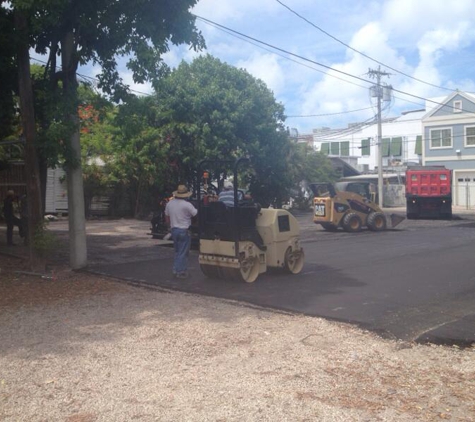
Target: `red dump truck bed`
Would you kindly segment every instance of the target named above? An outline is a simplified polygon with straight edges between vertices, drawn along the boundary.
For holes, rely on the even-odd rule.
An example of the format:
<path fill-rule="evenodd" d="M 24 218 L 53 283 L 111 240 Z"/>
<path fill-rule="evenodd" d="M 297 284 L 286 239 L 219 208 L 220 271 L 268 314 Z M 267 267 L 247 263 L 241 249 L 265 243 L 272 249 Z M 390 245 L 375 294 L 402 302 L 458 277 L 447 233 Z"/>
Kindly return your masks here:
<path fill-rule="evenodd" d="M 445 169 L 428 170 L 407 170 L 406 175 L 406 196 L 421 196 L 426 197 L 447 196 L 451 196 L 451 170 Z"/>
<path fill-rule="evenodd" d="M 429 167 L 422 167 L 415 169 L 410 169 L 406 171 L 406 192 L 407 214 L 408 219 L 418 218 L 422 217 L 429 218 L 444 218 L 448 219 L 452 218 L 451 171 L 445 168 Z"/>

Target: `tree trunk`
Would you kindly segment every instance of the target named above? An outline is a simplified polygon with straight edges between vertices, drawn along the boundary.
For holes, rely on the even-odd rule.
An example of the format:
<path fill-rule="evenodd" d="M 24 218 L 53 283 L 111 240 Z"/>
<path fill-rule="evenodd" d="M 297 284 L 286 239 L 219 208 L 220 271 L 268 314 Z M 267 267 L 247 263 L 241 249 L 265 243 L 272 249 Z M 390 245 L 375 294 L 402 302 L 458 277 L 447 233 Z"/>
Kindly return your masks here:
<path fill-rule="evenodd" d="M 85 210 L 83 180 L 81 160 L 80 135 L 79 128 L 79 118 L 77 112 L 77 81 L 76 77 L 77 63 L 75 56 L 74 33 L 71 31 L 66 34 L 61 43 L 63 78 L 63 88 L 66 100 L 74 105 L 70 113 L 70 118 L 75 127 L 74 132 L 71 137 L 70 142 L 71 151 L 73 155 L 72 160 L 66 165 L 68 193 L 68 205 L 70 249 L 70 264 L 73 269 L 79 269 L 87 266 L 87 252 L 85 218 Z"/>
<path fill-rule="evenodd" d="M 25 150 L 26 188 L 27 192 L 28 214 L 26 235 L 30 250 L 30 264 L 33 265 L 33 245 L 32 238 L 38 227 L 42 222 L 42 206 L 39 169 L 37 156 L 36 143 L 36 130 L 32 87 L 30 75 L 30 71 L 28 29 L 28 24 L 25 14 L 19 9 L 15 9 L 15 25 L 18 32 L 18 40 L 17 59 L 19 74 L 19 84 L 20 106 L 21 120 L 23 132 L 26 142 Z"/>

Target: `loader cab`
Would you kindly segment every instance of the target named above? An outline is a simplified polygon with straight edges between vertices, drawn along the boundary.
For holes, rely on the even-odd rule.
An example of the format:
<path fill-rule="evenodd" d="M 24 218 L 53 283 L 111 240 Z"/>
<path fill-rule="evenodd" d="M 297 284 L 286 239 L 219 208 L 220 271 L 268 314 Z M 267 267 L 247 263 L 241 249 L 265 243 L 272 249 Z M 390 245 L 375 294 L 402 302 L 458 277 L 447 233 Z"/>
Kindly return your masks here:
<path fill-rule="evenodd" d="M 374 196 L 375 192 L 374 185 L 369 182 L 336 182 L 335 186 L 338 191 L 348 192 L 352 192 L 357 194 L 369 200 L 374 202 Z"/>
<path fill-rule="evenodd" d="M 335 197 L 337 193 L 336 192 L 335 186 L 331 183 L 311 183 L 309 186 L 313 193 L 315 197 L 322 198 L 328 197 L 331 198 Z"/>

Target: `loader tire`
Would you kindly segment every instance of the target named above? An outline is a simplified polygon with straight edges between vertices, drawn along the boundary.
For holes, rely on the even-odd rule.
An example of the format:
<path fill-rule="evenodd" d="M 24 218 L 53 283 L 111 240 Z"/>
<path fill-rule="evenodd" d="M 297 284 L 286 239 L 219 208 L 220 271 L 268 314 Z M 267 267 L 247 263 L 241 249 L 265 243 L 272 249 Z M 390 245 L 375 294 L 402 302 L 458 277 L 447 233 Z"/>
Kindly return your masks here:
<path fill-rule="evenodd" d="M 367 226 L 369 230 L 374 231 L 382 231 L 386 230 L 387 226 L 387 222 L 386 217 L 383 213 L 379 212 L 372 212 L 368 215 L 367 220 Z"/>
<path fill-rule="evenodd" d="M 350 212 L 343 217 L 342 224 L 344 230 L 351 233 L 358 232 L 361 230 L 362 224 L 361 218 L 355 213 L 351 212 Z"/>
<path fill-rule="evenodd" d="M 338 230 L 338 226 L 335 225 L 331 223 L 320 223 L 324 230 L 332 232 L 334 232 Z"/>

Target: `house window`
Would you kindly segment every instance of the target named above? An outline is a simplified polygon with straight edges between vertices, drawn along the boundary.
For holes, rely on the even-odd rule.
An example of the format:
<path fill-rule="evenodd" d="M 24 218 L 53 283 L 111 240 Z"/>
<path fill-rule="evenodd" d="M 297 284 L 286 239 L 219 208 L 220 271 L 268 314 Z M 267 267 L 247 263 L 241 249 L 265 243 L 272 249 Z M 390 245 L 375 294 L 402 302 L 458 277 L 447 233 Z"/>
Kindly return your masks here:
<path fill-rule="evenodd" d="M 417 135 L 416 138 L 415 150 L 415 154 L 422 155 L 422 137 L 421 135 Z"/>
<path fill-rule="evenodd" d="M 383 138 L 381 142 L 382 142 L 381 149 L 382 147 L 382 156 L 384 157 L 388 157 L 390 154 L 390 138 Z"/>
<path fill-rule="evenodd" d="M 431 149 L 442 148 L 448 148 L 452 147 L 452 131 L 449 127 L 445 129 L 432 129 L 430 132 L 430 143 Z"/>
<path fill-rule="evenodd" d="M 366 138 L 368 139 L 362 139 L 361 144 L 362 156 L 369 156 L 370 154 L 370 138 Z"/>
<path fill-rule="evenodd" d="M 458 100 L 453 102 L 453 112 L 456 113 L 461 113 L 462 111 L 462 101 L 460 100 Z"/>
<path fill-rule="evenodd" d="M 331 142 L 330 145 L 330 155 L 340 156 L 340 143 L 338 142 Z"/>
<path fill-rule="evenodd" d="M 391 138 L 390 151 L 390 155 L 394 157 L 395 156 L 401 156 L 402 154 L 402 137 L 394 137 L 396 138 Z"/>
<path fill-rule="evenodd" d="M 348 141 L 343 141 L 345 142 L 341 142 L 340 149 L 340 155 L 343 156 L 350 156 L 350 142 Z"/>
<path fill-rule="evenodd" d="M 468 147 L 475 147 L 475 127 L 466 127 L 465 130 L 465 146 Z"/>

